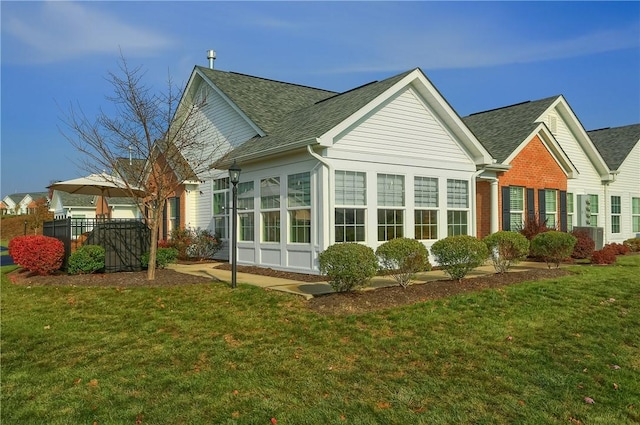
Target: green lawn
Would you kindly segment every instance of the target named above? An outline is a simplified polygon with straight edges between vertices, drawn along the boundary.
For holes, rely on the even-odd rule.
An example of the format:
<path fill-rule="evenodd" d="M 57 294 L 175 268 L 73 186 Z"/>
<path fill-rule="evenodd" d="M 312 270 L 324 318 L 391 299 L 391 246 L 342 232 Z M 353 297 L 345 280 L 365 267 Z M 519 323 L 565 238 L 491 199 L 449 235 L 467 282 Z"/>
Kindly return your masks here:
<path fill-rule="evenodd" d="M 306 310 L 304 301 L 294 296 L 243 285 L 234 291 L 221 284 L 166 288 L 19 287 L 8 282 L 5 268 L 2 278 L 1 423 L 12 424 L 270 424 L 273 417 L 280 424 L 629 424 L 640 422 L 640 256 L 620 257 L 617 266 L 601 267 L 579 266 L 574 276 L 518 285 L 359 316 L 323 317 Z"/>

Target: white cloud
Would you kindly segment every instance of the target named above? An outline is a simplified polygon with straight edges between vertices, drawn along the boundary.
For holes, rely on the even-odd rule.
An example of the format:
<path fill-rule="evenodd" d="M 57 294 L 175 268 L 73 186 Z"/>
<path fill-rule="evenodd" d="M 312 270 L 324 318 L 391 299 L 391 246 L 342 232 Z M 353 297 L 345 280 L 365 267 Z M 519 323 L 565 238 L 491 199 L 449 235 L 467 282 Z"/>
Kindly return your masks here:
<path fill-rule="evenodd" d="M 62 61 L 89 54 L 118 54 L 118 48 L 122 49 L 126 55 L 147 56 L 172 45 L 172 41 L 161 33 L 146 29 L 139 25 L 129 24 L 89 3 L 61 2 L 35 3 L 26 9 L 32 13 L 10 15 L 3 18 L 3 31 L 16 39 L 21 45 L 19 51 L 14 50 L 12 56 L 34 63 L 50 63 Z M 5 8 L 2 13 L 8 13 Z"/>

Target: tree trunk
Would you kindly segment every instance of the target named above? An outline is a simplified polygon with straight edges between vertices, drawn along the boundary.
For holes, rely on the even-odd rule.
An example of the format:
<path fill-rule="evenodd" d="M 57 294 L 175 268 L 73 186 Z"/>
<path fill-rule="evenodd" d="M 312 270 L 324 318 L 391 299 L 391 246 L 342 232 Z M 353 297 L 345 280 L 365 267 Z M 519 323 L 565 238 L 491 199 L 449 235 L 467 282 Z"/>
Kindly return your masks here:
<path fill-rule="evenodd" d="M 149 261 L 147 273 L 147 280 L 155 280 L 156 268 L 157 249 L 158 241 L 159 230 L 161 223 L 160 219 L 162 212 L 162 208 L 154 208 L 152 214 L 151 238 L 150 242 L 149 257 Z"/>

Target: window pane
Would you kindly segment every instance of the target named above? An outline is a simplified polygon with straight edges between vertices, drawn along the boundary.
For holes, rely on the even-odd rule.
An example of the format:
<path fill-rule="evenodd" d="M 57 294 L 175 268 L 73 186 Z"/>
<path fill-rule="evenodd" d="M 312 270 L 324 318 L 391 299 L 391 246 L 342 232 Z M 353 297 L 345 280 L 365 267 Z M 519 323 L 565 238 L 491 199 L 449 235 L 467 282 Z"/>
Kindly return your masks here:
<path fill-rule="evenodd" d="M 569 214 L 573 214 L 574 212 L 574 200 L 573 193 L 567 193 L 567 213 Z"/>
<path fill-rule="evenodd" d="M 249 213 L 245 212 L 239 214 L 239 241 L 254 241 L 254 213 L 252 212 Z"/>
<path fill-rule="evenodd" d="M 310 241 L 311 226 L 310 215 L 310 210 L 305 209 L 301 210 L 296 210 L 290 211 L 291 241 L 293 243 L 309 243 Z"/>
<path fill-rule="evenodd" d="M 254 210 L 254 199 L 255 195 L 254 190 L 254 185 L 253 181 L 249 182 L 239 183 L 237 187 L 238 189 L 238 210 Z"/>
<path fill-rule="evenodd" d="M 404 206 L 404 176 L 398 175 L 378 174 L 377 179 L 378 206 Z"/>
<path fill-rule="evenodd" d="M 290 207 L 311 206 L 310 172 L 306 172 L 304 173 L 294 174 L 288 176 L 288 206 Z"/>
<path fill-rule="evenodd" d="M 613 233 L 620 233 L 620 216 L 618 215 L 613 215 L 611 218 L 612 228 L 611 226 L 612 232 Z"/>
<path fill-rule="evenodd" d="M 545 201 L 546 223 L 547 227 L 551 228 L 555 228 L 557 223 L 557 190 L 550 190 L 546 189 L 545 192 Z"/>
<path fill-rule="evenodd" d="M 336 242 L 363 242 L 365 234 L 365 209 L 354 209 L 336 208 L 335 213 L 335 238 Z"/>
<path fill-rule="evenodd" d="M 354 172 L 337 170 L 335 173 L 335 191 L 336 205 L 366 205 L 366 174 L 362 172 Z"/>
<path fill-rule="evenodd" d="M 621 197 L 619 196 L 612 196 L 611 199 L 611 213 L 614 214 L 620 214 L 621 212 Z"/>
<path fill-rule="evenodd" d="M 448 236 L 461 235 L 466 235 L 468 232 L 468 215 L 466 211 L 448 211 L 447 216 L 447 232 Z"/>
<path fill-rule="evenodd" d="M 274 177 L 261 180 L 260 194 L 261 198 L 261 208 L 266 209 L 275 209 L 280 207 L 280 181 L 279 177 Z"/>
<path fill-rule="evenodd" d="M 223 190 L 228 190 L 229 188 L 229 178 L 227 177 L 228 178 L 216 179 L 214 180 L 213 185 L 213 189 L 214 191 Z"/>
<path fill-rule="evenodd" d="M 433 210 L 415 210 L 415 239 L 437 239 L 437 211 Z"/>
<path fill-rule="evenodd" d="M 599 210 L 598 205 L 598 195 L 589 195 L 591 199 L 590 207 L 591 209 L 591 213 L 594 214 L 598 214 Z"/>
<path fill-rule="evenodd" d="M 387 241 L 396 238 L 403 237 L 403 210 L 381 209 L 378 212 L 378 241 Z"/>
<path fill-rule="evenodd" d="M 228 214 L 227 192 L 220 192 L 218 193 L 214 193 L 213 198 L 213 215 L 219 215 Z"/>
<path fill-rule="evenodd" d="M 632 199 L 632 214 L 637 215 L 635 214 L 640 214 L 640 198 L 634 197 Z"/>
<path fill-rule="evenodd" d="M 280 242 L 280 211 L 273 211 L 271 212 L 262 212 L 263 234 L 263 242 Z"/>
<path fill-rule="evenodd" d="M 415 177 L 414 182 L 414 189 L 415 205 L 418 207 L 425 207 L 438 208 L 438 178 Z"/>
<path fill-rule="evenodd" d="M 522 213 L 524 210 L 524 187 L 510 187 L 510 210 L 513 212 L 518 212 Z"/>
<path fill-rule="evenodd" d="M 450 208 L 468 208 L 469 203 L 469 199 L 468 182 L 463 180 L 459 180 L 447 179 L 447 206 Z"/>

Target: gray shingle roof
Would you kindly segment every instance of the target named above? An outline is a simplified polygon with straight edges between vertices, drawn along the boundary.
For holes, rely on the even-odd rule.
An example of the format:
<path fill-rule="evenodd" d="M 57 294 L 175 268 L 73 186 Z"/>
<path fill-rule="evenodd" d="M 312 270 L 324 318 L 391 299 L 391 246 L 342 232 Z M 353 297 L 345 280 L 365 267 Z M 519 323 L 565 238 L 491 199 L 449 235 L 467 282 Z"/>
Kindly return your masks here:
<path fill-rule="evenodd" d="M 534 101 L 529 101 L 483 112 L 472 114 L 462 119 L 483 145 L 497 161 L 502 162 L 508 158 L 511 154 L 539 124 L 534 121 L 560 96 L 554 96 Z"/>
<path fill-rule="evenodd" d="M 93 195 L 74 194 L 66 193 L 68 192 L 57 191 L 59 195 L 62 202 L 63 207 L 88 207 L 95 206 L 96 199 L 97 197 Z"/>
<path fill-rule="evenodd" d="M 634 147 L 640 140 L 640 124 L 635 124 L 626 126 L 611 128 L 607 128 L 589 131 L 587 133 L 593 142 L 599 152 L 611 170 L 617 170 L 621 165 Z"/>
<path fill-rule="evenodd" d="M 411 70 L 384 80 L 368 84 L 318 101 L 305 107 L 293 110 L 281 115 L 280 120 L 272 126 L 272 130 L 264 137 L 256 137 L 246 142 L 232 152 L 220 162 L 227 162 L 237 158 L 245 157 L 260 152 L 294 146 L 298 142 L 305 143 L 311 141 L 327 132 L 363 107 L 414 70 Z"/>
<path fill-rule="evenodd" d="M 335 95 L 335 92 L 299 85 L 271 80 L 242 74 L 211 69 L 197 66 L 196 68 L 208 78 L 258 126 L 267 134 L 271 133 L 279 124 L 285 115 L 292 112 L 314 104 L 319 101 Z"/>

